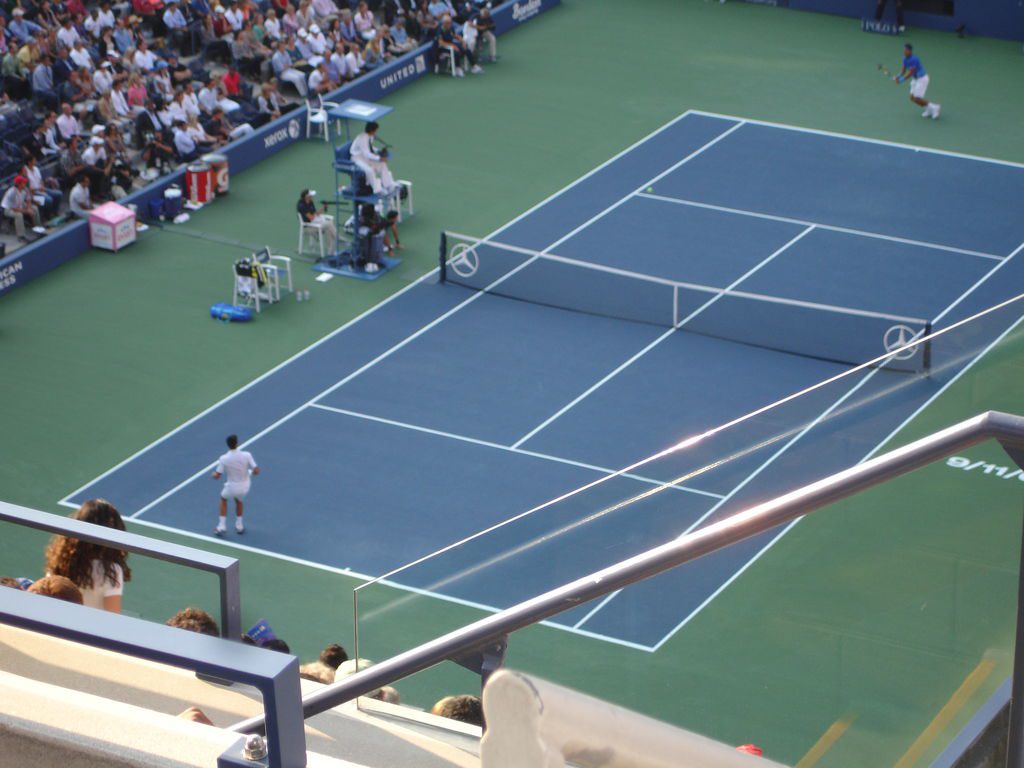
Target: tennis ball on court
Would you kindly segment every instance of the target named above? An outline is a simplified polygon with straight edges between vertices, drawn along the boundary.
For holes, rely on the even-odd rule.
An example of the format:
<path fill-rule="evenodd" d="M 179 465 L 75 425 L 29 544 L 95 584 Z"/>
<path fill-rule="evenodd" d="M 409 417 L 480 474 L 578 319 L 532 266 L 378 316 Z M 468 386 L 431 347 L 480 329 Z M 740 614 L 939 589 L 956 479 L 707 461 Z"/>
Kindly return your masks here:
<path fill-rule="evenodd" d="M 649 186 L 646 191 L 649 193 L 653 193 L 654 192 L 654 188 L 650 186 Z"/>

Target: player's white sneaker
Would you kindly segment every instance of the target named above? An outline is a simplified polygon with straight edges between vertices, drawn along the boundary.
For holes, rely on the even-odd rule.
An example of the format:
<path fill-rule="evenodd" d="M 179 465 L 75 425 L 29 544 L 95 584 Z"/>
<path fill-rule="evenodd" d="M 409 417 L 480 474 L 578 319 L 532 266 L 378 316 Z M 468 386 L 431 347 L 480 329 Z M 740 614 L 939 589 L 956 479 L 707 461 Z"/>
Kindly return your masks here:
<path fill-rule="evenodd" d="M 484 72 L 483 68 L 478 65 L 474 65 L 471 69 L 471 73 L 475 74 L 479 74 Z"/>
<path fill-rule="evenodd" d="M 226 527 L 222 521 L 216 526 L 215 531 L 215 535 L 219 536 L 223 536 L 226 531 Z"/>
<path fill-rule="evenodd" d="M 242 520 L 237 518 L 235 527 L 238 534 L 245 534 L 245 528 Z"/>
<path fill-rule="evenodd" d="M 926 107 L 921 116 L 924 118 L 928 118 L 931 117 L 931 112 L 932 108 L 930 104 L 929 106 Z"/>
<path fill-rule="evenodd" d="M 455 76 L 458 77 L 464 77 L 464 72 L 462 68 L 460 67 L 456 67 L 455 72 Z"/>
<path fill-rule="evenodd" d="M 938 119 L 940 114 L 941 109 L 941 105 L 936 103 L 932 103 L 928 106 L 930 106 L 932 110 L 931 117 L 933 119 Z"/>

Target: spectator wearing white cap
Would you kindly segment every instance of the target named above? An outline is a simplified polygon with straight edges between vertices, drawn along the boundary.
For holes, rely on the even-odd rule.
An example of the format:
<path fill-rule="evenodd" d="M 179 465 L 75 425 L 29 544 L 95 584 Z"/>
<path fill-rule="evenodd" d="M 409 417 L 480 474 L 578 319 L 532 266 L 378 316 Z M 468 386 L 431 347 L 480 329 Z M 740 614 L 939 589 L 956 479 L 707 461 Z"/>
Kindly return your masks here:
<path fill-rule="evenodd" d="M 9 33 L 17 39 L 18 43 L 23 45 L 32 40 L 35 33 L 44 29 L 39 25 L 25 18 L 23 9 L 19 7 L 15 7 L 11 12 L 13 18 L 7 28 Z"/>
<path fill-rule="evenodd" d="M 295 46 L 301 58 L 310 66 L 314 68 L 325 59 L 323 57 L 314 52 L 309 42 L 309 33 L 304 29 L 300 29 L 295 42 Z"/>
<path fill-rule="evenodd" d="M 327 39 L 320 28 L 317 24 L 312 24 L 308 31 L 308 43 L 310 48 L 314 54 L 323 57 L 327 56 L 329 52 L 329 47 Z"/>
<path fill-rule="evenodd" d="M 101 135 L 94 134 L 89 140 L 89 145 L 86 150 L 82 153 L 82 159 L 88 165 L 99 168 L 106 164 L 107 160 L 107 155 L 105 149 L 105 142 Z M 102 126 L 100 132 L 102 134 Z"/>
<path fill-rule="evenodd" d="M 92 77 L 93 85 L 98 95 L 110 93 L 114 81 L 111 61 L 105 61 L 97 68 Z"/>

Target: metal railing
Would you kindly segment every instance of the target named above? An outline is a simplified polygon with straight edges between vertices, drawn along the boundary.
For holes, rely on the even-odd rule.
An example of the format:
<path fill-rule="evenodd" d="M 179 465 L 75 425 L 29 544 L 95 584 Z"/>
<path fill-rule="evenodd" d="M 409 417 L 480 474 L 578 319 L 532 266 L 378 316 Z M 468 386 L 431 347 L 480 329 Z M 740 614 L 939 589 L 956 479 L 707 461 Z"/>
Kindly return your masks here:
<path fill-rule="evenodd" d="M 254 686 L 262 692 L 264 709 L 261 720 L 266 723 L 268 764 L 276 768 L 303 768 L 306 764 L 306 750 L 297 657 L 113 613 L 85 607 L 39 595 L 29 594 L 16 589 L 0 588 L 0 623 L 140 658 L 194 671 L 199 674 Z M 242 742 L 240 738 L 218 761 L 218 765 L 261 765 L 244 759 Z"/>
<path fill-rule="evenodd" d="M 484 676 L 500 664 L 509 634 L 695 559 L 754 536 L 989 439 L 997 440 L 1015 463 L 1024 470 L 1024 417 L 990 411 L 736 514 L 694 532 L 467 625 L 345 678 L 303 698 L 303 715 L 308 718 L 449 659 L 478 669 Z M 1023 701 L 1024 690 L 1024 568 L 1018 595 L 1018 611 L 1012 701 Z M 1024 707 L 1011 707 L 1008 765 L 1024 768 Z M 230 728 L 239 732 L 260 732 L 265 726 L 265 717 L 259 716 L 238 722 Z"/>
<path fill-rule="evenodd" d="M 65 536 L 142 555 L 208 572 L 218 576 L 220 591 L 220 621 L 222 637 L 238 640 L 242 632 L 239 564 L 237 559 L 72 519 L 0 501 L 0 522 L 6 522 Z"/>

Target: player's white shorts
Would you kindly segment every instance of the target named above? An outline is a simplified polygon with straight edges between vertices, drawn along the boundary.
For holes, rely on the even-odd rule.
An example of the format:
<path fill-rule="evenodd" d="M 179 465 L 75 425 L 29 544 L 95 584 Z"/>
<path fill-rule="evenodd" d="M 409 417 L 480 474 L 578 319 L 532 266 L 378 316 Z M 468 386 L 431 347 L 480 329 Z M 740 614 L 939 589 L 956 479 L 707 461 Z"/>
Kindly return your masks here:
<path fill-rule="evenodd" d="M 910 91 L 910 96 L 923 99 L 927 90 L 929 82 L 929 75 L 925 75 L 911 80 Z"/>
<path fill-rule="evenodd" d="M 248 493 L 251 484 L 247 482 L 238 483 L 226 482 L 221 492 L 221 498 L 228 500 L 232 500 L 243 501 Z"/>

